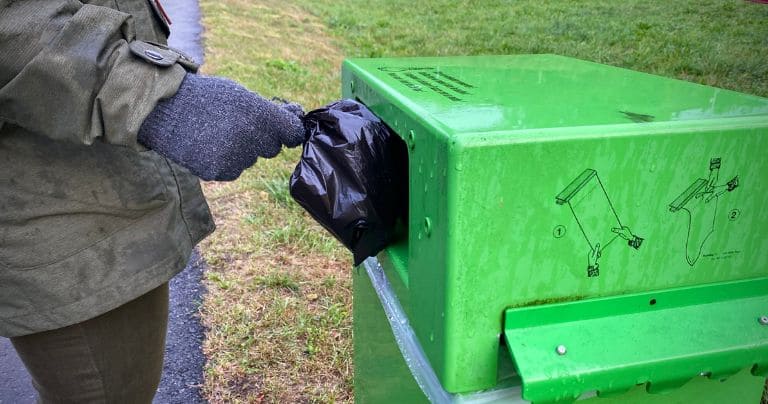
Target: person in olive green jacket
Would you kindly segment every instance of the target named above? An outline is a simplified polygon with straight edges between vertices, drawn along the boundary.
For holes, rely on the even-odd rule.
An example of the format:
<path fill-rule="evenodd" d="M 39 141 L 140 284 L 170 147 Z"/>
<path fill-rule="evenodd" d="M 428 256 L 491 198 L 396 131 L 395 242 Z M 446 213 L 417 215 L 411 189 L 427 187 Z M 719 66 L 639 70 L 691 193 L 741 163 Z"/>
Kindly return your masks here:
<path fill-rule="evenodd" d="M 231 181 L 260 157 L 273 157 L 284 146 L 298 146 L 304 139 L 301 108 L 294 104 L 274 104 L 230 81 L 194 74 L 197 67 L 191 59 L 165 45 L 169 27 L 157 0 L 0 0 L 0 336 L 9 337 L 29 371 L 42 402 L 151 402 L 160 379 L 168 311 L 168 280 L 185 267 L 194 245 L 215 229 L 197 178 Z"/>

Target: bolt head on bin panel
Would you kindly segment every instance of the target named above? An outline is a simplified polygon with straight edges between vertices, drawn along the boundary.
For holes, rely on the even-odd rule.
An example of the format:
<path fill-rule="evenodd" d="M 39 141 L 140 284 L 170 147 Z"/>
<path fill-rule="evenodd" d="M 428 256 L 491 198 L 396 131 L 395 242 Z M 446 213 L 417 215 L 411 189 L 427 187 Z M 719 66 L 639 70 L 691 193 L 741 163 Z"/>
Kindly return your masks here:
<path fill-rule="evenodd" d="M 500 343 L 503 339 L 505 310 L 596 298 L 768 277 L 768 209 L 768 109 L 768 99 L 554 55 L 510 56 L 374 59 L 345 60 L 342 73 L 344 96 L 361 100 L 403 138 L 409 147 L 409 224 L 404 237 L 379 255 L 413 327 L 433 368 L 448 392 L 464 392 L 490 388 L 496 383 Z M 549 355 L 566 361 L 578 356 L 579 348 L 566 341 L 541 348 Z M 656 310 L 665 303 L 650 303 L 642 310 Z"/>

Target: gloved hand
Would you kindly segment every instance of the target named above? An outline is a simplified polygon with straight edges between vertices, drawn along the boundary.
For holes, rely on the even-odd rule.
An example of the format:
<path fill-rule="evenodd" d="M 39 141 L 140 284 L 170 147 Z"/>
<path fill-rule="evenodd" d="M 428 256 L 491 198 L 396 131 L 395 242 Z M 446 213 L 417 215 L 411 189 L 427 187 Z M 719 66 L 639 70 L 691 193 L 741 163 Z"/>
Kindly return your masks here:
<path fill-rule="evenodd" d="M 265 99 L 230 80 L 187 73 L 178 91 L 173 97 L 160 101 L 143 123 L 138 134 L 139 143 L 188 169 L 195 175 L 204 180 L 230 181 L 235 179 L 246 169 L 254 164 L 258 157 L 270 158 L 276 156 L 283 146 L 296 147 L 305 141 L 305 130 L 301 120 L 303 112 L 299 104 L 274 103 Z"/>

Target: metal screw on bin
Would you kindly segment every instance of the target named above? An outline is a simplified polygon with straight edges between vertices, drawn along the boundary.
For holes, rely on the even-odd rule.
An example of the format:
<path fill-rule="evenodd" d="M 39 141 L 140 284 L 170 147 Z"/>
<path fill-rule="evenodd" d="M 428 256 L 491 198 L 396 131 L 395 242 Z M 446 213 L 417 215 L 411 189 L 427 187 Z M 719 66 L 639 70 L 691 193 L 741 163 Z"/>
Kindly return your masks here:
<path fill-rule="evenodd" d="M 758 321 L 759 321 L 760 324 L 764 325 L 768 325 L 768 316 L 764 315 L 760 317 Z"/>
<path fill-rule="evenodd" d="M 566 354 L 567 352 L 567 348 L 563 345 L 558 345 L 556 349 L 556 353 L 561 356 Z"/>

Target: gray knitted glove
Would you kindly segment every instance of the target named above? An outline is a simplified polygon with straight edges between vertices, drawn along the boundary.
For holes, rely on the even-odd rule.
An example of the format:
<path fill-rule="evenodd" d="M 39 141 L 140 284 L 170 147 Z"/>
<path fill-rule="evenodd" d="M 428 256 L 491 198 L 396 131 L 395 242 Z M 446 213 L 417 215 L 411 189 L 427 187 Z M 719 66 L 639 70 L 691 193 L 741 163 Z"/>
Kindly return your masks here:
<path fill-rule="evenodd" d="M 246 169 L 254 164 L 258 157 L 270 158 L 276 156 L 283 146 L 296 147 L 305 141 L 305 130 L 301 120 L 303 112 L 299 104 L 279 103 L 271 102 L 229 80 L 192 74 L 187 74 L 174 97 L 160 101 L 143 123 L 138 134 L 138 142 L 188 169 L 195 175 L 205 180 L 227 181 L 236 179 Z"/>

